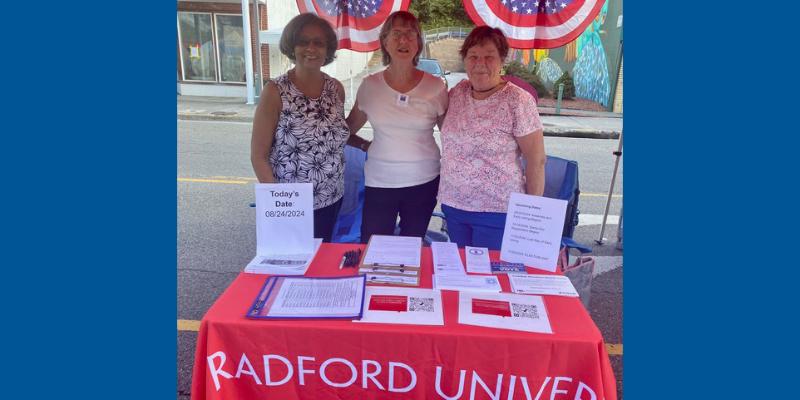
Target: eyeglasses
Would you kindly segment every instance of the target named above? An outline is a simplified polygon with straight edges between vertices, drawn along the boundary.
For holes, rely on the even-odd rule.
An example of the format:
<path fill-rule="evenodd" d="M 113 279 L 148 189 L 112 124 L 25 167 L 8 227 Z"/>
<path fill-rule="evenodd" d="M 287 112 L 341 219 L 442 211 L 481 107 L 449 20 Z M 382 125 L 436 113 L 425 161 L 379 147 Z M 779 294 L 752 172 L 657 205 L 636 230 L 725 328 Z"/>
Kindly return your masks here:
<path fill-rule="evenodd" d="M 417 32 L 413 30 L 402 31 L 396 30 L 392 30 L 390 33 L 391 38 L 397 40 L 401 38 L 405 38 L 407 40 L 411 41 L 416 39 L 417 37 Z"/>
<path fill-rule="evenodd" d="M 315 47 L 325 48 L 326 47 L 326 43 L 321 39 L 307 39 L 301 38 L 296 41 L 296 46 L 301 47 L 307 47 L 311 45 Z"/>

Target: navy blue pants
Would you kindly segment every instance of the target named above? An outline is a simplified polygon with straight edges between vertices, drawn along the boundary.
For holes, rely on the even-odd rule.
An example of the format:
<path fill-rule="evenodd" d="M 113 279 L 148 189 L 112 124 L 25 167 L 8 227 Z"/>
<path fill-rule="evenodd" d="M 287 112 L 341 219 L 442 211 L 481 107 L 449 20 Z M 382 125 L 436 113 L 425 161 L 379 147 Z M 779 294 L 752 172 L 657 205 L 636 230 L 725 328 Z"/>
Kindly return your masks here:
<path fill-rule="evenodd" d="M 329 243 L 332 237 L 333 231 L 342 203 L 341 197 L 338 201 L 326 207 L 320 209 L 314 210 L 314 238 L 322 238 L 324 243 Z"/>
<path fill-rule="evenodd" d="M 401 188 L 388 188 L 366 187 L 361 230 L 361 242 L 367 243 L 372 234 L 389 235 L 394 235 L 397 217 L 400 217 L 399 227 L 401 236 L 415 236 L 424 238 L 433 210 L 436 206 L 439 181 L 438 175 L 434 180 L 420 185 Z"/>
<path fill-rule="evenodd" d="M 499 250 L 501 246 L 506 217 L 506 213 L 486 212 L 477 212 L 467 211 L 455 208 L 442 204 L 441 208 L 446 218 L 448 235 L 451 241 L 457 243 L 459 247 L 469 246 L 478 247 L 486 247 L 492 250 Z"/>

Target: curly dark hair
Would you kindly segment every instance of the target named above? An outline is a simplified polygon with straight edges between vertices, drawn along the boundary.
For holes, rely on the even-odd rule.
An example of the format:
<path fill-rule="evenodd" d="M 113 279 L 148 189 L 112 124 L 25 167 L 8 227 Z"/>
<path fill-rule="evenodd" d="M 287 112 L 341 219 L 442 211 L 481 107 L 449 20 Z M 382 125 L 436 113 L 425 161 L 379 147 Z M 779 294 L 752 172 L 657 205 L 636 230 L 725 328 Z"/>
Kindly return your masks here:
<path fill-rule="evenodd" d="M 475 46 L 482 45 L 487 42 L 494 44 L 497 49 L 501 59 L 505 60 L 509 51 L 509 44 L 504 34 L 500 29 L 487 26 L 481 26 L 473 29 L 463 43 L 459 53 L 463 61 L 469 49 Z"/>
<path fill-rule="evenodd" d="M 423 41 L 421 29 L 417 18 L 412 13 L 405 11 L 397 11 L 392 13 L 388 16 L 381 29 L 379 36 L 380 47 L 382 54 L 382 62 L 384 66 L 391 64 L 391 58 L 384 44 L 392 28 L 397 21 L 405 21 L 411 28 L 416 29 L 418 50 L 413 59 L 413 66 L 418 64 L 420 55 L 423 49 Z"/>
<path fill-rule="evenodd" d="M 330 24 L 322 18 L 312 13 L 303 13 L 293 18 L 286 26 L 283 30 L 279 43 L 279 48 L 282 54 L 286 55 L 292 62 L 296 62 L 294 52 L 299 34 L 306 26 L 313 25 L 317 26 L 324 32 L 326 45 L 326 57 L 323 65 L 327 65 L 333 62 L 338 45 L 338 40 L 335 32 Z"/>

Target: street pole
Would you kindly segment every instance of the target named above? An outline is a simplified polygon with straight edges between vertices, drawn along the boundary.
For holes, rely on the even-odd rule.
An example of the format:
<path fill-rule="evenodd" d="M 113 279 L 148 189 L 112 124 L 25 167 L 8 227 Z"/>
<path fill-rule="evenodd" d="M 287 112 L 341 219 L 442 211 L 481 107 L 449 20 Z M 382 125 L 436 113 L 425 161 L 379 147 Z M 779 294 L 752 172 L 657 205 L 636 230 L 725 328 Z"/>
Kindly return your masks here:
<path fill-rule="evenodd" d="M 242 6 L 243 27 L 244 41 L 245 62 L 246 78 L 246 93 L 247 97 L 246 104 L 254 104 L 253 65 L 251 42 L 251 29 L 249 13 L 249 0 L 242 0 L 241 4 Z"/>
<path fill-rule="evenodd" d="M 256 35 L 256 55 L 257 73 L 255 77 L 255 96 L 260 97 L 261 92 L 263 85 L 263 70 L 261 56 L 261 49 L 260 34 L 261 28 L 260 19 L 259 0 L 253 0 L 254 4 L 255 13 Z"/>
<path fill-rule="evenodd" d="M 623 140 L 623 132 L 620 133 L 617 152 L 613 152 L 616 158 L 611 180 L 611 182 L 607 198 L 607 201 L 602 221 L 599 239 L 595 241 L 597 244 L 602 245 L 604 240 L 604 232 L 610 207 L 613 191 L 614 191 L 615 181 L 622 152 Z"/>

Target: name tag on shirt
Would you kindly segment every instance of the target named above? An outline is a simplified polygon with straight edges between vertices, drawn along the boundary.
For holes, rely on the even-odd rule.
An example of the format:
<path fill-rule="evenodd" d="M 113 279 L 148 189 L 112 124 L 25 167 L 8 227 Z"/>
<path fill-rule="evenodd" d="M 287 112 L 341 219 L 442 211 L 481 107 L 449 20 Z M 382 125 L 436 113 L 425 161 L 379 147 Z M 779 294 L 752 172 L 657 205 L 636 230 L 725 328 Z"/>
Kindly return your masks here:
<path fill-rule="evenodd" d="M 403 107 L 407 107 L 409 104 L 409 96 L 405 94 L 399 94 L 397 95 L 396 104 L 399 106 Z"/>

